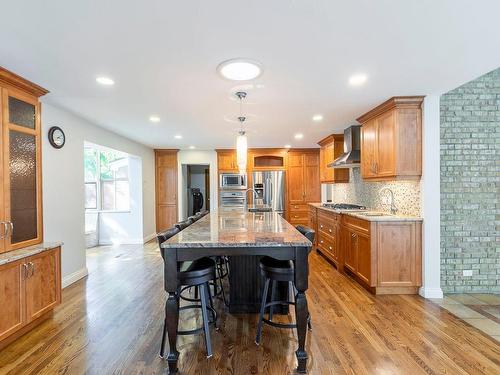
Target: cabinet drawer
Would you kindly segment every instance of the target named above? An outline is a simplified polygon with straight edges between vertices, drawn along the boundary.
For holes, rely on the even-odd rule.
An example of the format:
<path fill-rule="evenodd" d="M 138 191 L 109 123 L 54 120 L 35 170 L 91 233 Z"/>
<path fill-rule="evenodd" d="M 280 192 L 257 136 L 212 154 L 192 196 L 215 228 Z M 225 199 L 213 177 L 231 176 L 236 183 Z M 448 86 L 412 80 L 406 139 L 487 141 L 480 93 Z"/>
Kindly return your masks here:
<path fill-rule="evenodd" d="M 335 239 L 325 234 L 320 232 L 318 235 L 318 245 L 319 249 L 333 260 L 337 260 L 337 255 L 335 249 Z"/>
<path fill-rule="evenodd" d="M 326 210 L 319 210 L 318 213 L 318 218 L 323 220 L 325 221 L 338 222 L 340 219 L 341 215 L 337 213 L 325 211 Z"/>
<path fill-rule="evenodd" d="M 307 204 L 289 204 L 290 212 L 304 211 L 307 212 L 309 211 L 309 205 Z"/>
<path fill-rule="evenodd" d="M 293 211 L 289 213 L 290 222 L 295 221 L 299 221 L 307 223 L 309 222 L 309 214 L 307 211 L 303 212 L 297 211 Z"/>
<path fill-rule="evenodd" d="M 360 232 L 364 233 L 369 234 L 370 230 L 370 222 L 366 220 L 361 219 L 351 216 L 347 215 L 343 215 L 343 224 L 348 227 Z"/>

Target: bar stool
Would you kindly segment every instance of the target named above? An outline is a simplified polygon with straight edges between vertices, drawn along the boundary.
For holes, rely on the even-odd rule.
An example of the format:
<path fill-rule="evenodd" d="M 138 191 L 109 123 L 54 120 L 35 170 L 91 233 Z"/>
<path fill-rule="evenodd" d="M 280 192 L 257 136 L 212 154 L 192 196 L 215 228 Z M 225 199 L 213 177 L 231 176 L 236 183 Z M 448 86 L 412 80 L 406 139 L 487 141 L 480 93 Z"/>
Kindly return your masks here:
<path fill-rule="evenodd" d="M 213 307 L 213 303 L 209 288 L 209 282 L 214 282 L 215 278 L 215 262 L 211 259 L 206 257 L 193 261 L 185 262 L 181 262 L 178 267 L 177 276 L 179 284 L 178 295 L 180 296 L 181 286 L 194 287 L 200 294 L 199 304 L 192 304 L 179 307 L 179 311 L 197 308 L 201 309 L 203 321 L 203 327 L 196 328 L 191 330 L 178 330 L 177 335 L 189 335 L 204 332 L 206 349 L 208 359 L 212 356 L 211 340 L 209 330 L 209 324 L 213 324 L 217 330 L 217 313 Z M 164 253 L 161 247 L 161 243 L 180 232 L 177 226 L 157 234 L 157 239 L 159 244 L 162 257 L 164 260 Z M 160 357 L 163 358 L 164 354 L 167 331 L 166 330 L 166 307 L 165 310 L 165 315 L 160 352 Z M 209 320 L 208 315 L 208 311 L 210 311 L 214 320 Z M 209 305 L 207 303 L 208 299 Z"/>
<path fill-rule="evenodd" d="M 265 277 L 265 281 L 263 293 L 255 342 L 259 346 L 261 337 L 263 323 L 278 328 L 296 328 L 296 324 L 290 324 L 278 323 L 273 321 L 273 310 L 275 305 L 295 305 L 295 291 L 294 280 L 295 272 L 292 260 L 279 260 L 266 256 L 260 260 L 261 274 Z M 274 301 L 277 283 L 279 281 L 284 282 L 288 282 L 294 295 L 293 301 L 285 300 Z M 314 240 L 315 233 L 313 229 L 299 225 L 295 228 L 306 237 L 312 243 Z M 271 295 L 270 302 L 267 302 L 269 287 L 271 283 Z M 268 319 L 264 318 L 265 309 L 269 307 L 269 312 Z M 312 330 L 310 316 L 307 317 L 308 328 Z"/>
<path fill-rule="evenodd" d="M 173 225 L 176 227 L 181 231 L 190 226 L 194 221 L 193 219 L 189 218 L 188 219 L 178 222 L 175 224 Z"/>

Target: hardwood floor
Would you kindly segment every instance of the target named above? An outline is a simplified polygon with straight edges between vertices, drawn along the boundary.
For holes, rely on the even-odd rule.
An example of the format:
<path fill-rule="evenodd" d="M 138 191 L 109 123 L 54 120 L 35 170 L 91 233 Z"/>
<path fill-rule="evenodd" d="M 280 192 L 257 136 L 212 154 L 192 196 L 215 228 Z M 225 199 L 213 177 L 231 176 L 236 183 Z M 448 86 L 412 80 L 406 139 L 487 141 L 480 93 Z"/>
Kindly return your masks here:
<path fill-rule="evenodd" d="M 313 252 L 310 257 L 311 271 L 308 299 L 313 322 L 313 331 L 309 333 L 307 341 L 309 374 L 500 374 L 500 347 L 497 342 L 435 304 L 417 296 L 372 296 L 356 283 L 340 274 L 319 255 Z M 152 243 L 145 246 L 100 247 L 88 252 L 89 277 L 63 290 L 63 304 L 57 308 L 53 319 L 47 321 L 0 352 L 0 374 L 159 374 L 165 371 L 166 363 L 158 357 L 165 297 L 162 287 L 162 264 L 156 244 Z M 294 332 L 264 326 L 261 347 L 254 344 L 257 315 L 231 315 L 223 313 L 223 305 L 219 302 L 221 332 L 211 332 L 214 356 L 206 360 L 202 335 L 179 337 L 181 354 L 179 368 L 181 374 L 294 374 L 296 340 Z"/>

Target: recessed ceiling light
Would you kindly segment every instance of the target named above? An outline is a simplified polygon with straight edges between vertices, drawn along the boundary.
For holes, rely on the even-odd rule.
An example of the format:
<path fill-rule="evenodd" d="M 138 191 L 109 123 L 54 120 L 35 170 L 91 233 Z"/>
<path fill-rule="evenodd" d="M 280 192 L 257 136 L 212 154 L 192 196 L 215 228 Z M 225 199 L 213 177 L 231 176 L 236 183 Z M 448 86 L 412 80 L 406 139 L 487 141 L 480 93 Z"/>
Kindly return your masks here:
<path fill-rule="evenodd" d="M 288 148 L 286 149 L 293 147 L 289 144 L 287 144 L 283 147 Z"/>
<path fill-rule="evenodd" d="M 189 146 L 189 149 L 195 149 L 195 146 Z"/>
<path fill-rule="evenodd" d="M 96 82 L 102 85 L 104 85 L 109 86 L 114 85 L 114 80 L 108 77 L 102 76 L 96 78 Z"/>
<path fill-rule="evenodd" d="M 178 135 L 180 134 L 176 135 L 173 137 L 176 139 L 182 139 L 183 138 L 182 135 Z"/>
<path fill-rule="evenodd" d="M 160 122 L 160 117 L 153 115 L 154 116 L 150 116 L 149 119 L 151 122 L 156 123 Z"/>
<path fill-rule="evenodd" d="M 262 74 L 262 68 L 261 64 L 256 61 L 248 59 L 233 59 L 222 62 L 217 68 L 217 70 L 221 76 L 229 80 L 242 81 L 254 79 Z"/>
<path fill-rule="evenodd" d="M 318 122 L 322 121 L 323 119 L 323 115 L 319 114 L 317 114 L 313 116 L 312 119 L 313 121 Z"/>
<path fill-rule="evenodd" d="M 302 133 L 298 133 L 294 135 L 295 139 L 301 139 L 303 138 L 303 134 Z"/>
<path fill-rule="evenodd" d="M 359 86 L 365 83 L 367 79 L 367 75 L 365 74 L 354 74 L 356 75 L 352 75 L 349 79 L 349 84 L 352 86 Z"/>

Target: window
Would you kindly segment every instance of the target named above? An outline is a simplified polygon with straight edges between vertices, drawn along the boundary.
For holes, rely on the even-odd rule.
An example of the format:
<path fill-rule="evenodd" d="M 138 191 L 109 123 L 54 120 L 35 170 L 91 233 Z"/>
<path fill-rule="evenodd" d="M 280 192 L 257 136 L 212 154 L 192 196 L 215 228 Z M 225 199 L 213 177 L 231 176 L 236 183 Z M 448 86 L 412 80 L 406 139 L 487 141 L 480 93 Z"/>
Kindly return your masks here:
<path fill-rule="evenodd" d="M 91 147 L 86 147 L 84 152 L 85 174 L 85 208 L 116 211 L 126 211 L 130 209 L 129 204 L 130 200 L 129 183 L 129 159 L 125 154 L 111 150 L 101 150 Z"/>

